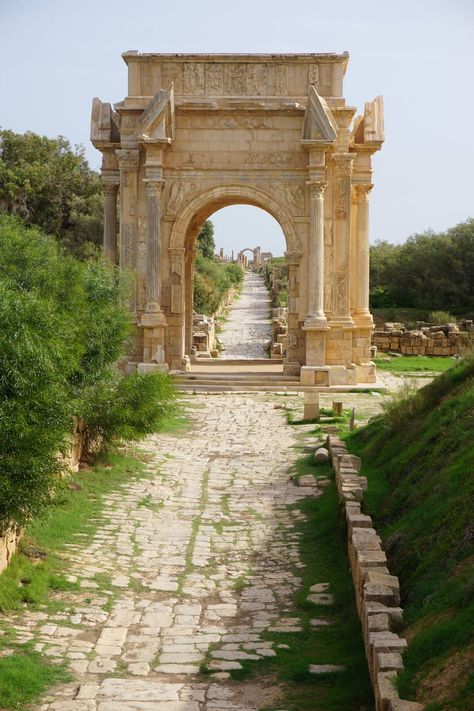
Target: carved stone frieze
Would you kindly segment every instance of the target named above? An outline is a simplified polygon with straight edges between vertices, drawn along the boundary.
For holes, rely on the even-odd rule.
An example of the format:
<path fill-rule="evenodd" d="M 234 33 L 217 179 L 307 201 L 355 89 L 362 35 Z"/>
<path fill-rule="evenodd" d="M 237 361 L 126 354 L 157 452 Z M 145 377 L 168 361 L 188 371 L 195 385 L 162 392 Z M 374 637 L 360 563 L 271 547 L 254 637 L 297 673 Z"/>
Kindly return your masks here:
<path fill-rule="evenodd" d="M 247 93 L 251 96 L 257 96 L 264 95 L 266 90 L 266 67 L 263 65 L 258 64 L 254 65 L 249 65 L 247 72 Z"/>
<path fill-rule="evenodd" d="M 192 63 L 185 64 L 183 70 L 183 94 L 201 94 L 204 92 L 205 84 L 205 77 L 204 64 Z"/>
<path fill-rule="evenodd" d="M 206 82 L 206 93 L 209 95 L 221 96 L 223 92 L 223 66 L 219 64 L 211 64 L 207 66 L 205 84 Z"/>
<path fill-rule="evenodd" d="M 284 152 L 279 153 L 277 152 L 272 153 L 262 152 L 253 152 L 248 154 L 245 160 L 245 164 L 251 166 L 270 166 L 279 167 L 283 165 L 302 166 L 303 162 L 303 154 L 298 153 Z"/>
<path fill-rule="evenodd" d="M 247 68 L 245 64 L 239 64 L 229 64 L 224 67 L 224 93 L 227 95 L 245 95 L 247 90 Z"/>
<path fill-rule="evenodd" d="M 224 116 L 209 116 L 191 117 L 186 125 L 190 128 L 205 129 L 219 129 L 224 130 L 247 129 L 270 129 L 274 128 L 274 123 L 272 119 L 268 117 Z"/>

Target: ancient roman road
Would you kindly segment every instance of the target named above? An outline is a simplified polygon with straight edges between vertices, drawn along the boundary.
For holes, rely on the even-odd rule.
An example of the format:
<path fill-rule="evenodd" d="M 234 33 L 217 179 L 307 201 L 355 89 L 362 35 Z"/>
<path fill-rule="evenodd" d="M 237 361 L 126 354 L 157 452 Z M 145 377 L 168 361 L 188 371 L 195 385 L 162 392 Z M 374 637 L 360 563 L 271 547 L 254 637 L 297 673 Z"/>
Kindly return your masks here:
<path fill-rule="evenodd" d="M 221 353 L 221 357 L 227 359 L 244 359 L 269 358 L 265 348 L 271 339 L 271 304 L 270 295 L 265 285 L 263 277 L 259 274 L 246 271 L 244 277 L 244 282 L 240 298 L 233 303 L 227 320 L 224 324 L 220 339 L 225 350 Z"/>
<path fill-rule="evenodd" d="M 71 544 L 68 549 L 68 573 L 80 583 L 80 592 L 67 592 L 68 614 L 24 613 L 19 630 L 25 640 L 36 634 L 37 649 L 54 660 L 66 659 L 75 681 L 53 689 L 37 709 L 43 711 L 252 711 L 272 702 L 278 695 L 278 687 L 253 679 L 251 683 L 230 681 L 228 670 L 239 668 L 241 659 L 258 661 L 275 653 L 272 643 L 261 638 L 264 630 L 298 631 L 300 620 L 287 610 L 299 585 L 298 534 L 293 528 L 304 514 L 286 506 L 318 489 L 297 487 L 289 478 L 289 469 L 299 454 L 294 448 L 295 437 L 275 399 L 259 395 L 226 395 L 192 397 L 192 426 L 183 433 L 154 435 L 140 446 L 148 454 L 147 477 L 135 481 L 106 498 L 103 518 L 91 545 Z M 199 674 L 201 664 L 207 664 L 212 675 Z"/>

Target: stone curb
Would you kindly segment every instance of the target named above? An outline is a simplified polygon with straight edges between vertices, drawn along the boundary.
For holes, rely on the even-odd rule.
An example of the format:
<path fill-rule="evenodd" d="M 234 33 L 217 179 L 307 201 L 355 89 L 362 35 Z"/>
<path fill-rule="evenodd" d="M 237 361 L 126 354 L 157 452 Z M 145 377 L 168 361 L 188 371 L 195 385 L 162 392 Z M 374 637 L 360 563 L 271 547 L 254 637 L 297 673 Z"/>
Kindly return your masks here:
<path fill-rule="evenodd" d="M 390 574 L 380 538 L 373 527 L 371 517 L 361 512 L 364 493 L 367 489 L 367 478 L 360 474 L 362 463 L 360 458 L 348 453 L 346 444 L 338 436 L 328 435 L 327 444 L 335 474 L 338 496 L 344 507 L 348 538 L 348 552 L 355 591 L 357 609 L 361 622 L 369 671 L 376 704 L 376 711 L 420 711 L 425 707 L 420 703 L 400 699 L 395 683 L 397 674 L 403 670 L 403 654 L 407 646 L 407 641 L 394 631 L 401 625 L 403 612 L 400 606 L 400 588 L 398 578 Z"/>

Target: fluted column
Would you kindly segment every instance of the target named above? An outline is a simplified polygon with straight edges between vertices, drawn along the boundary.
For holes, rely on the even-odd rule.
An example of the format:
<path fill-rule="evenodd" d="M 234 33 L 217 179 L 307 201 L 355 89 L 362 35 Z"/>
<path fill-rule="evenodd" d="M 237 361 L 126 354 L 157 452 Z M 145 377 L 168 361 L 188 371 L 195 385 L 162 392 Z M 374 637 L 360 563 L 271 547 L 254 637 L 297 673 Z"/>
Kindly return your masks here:
<path fill-rule="evenodd" d="M 147 204 L 147 270 L 146 299 L 147 301 L 146 312 L 153 312 L 160 311 L 161 293 L 160 257 L 161 203 L 161 194 L 163 182 L 161 180 L 145 179 Z"/>
<path fill-rule="evenodd" d="M 324 311 L 324 194 L 327 183 L 323 181 L 309 181 L 309 224 L 308 247 L 308 312 L 305 323 L 306 327 L 327 328 L 327 321 Z"/>
<path fill-rule="evenodd" d="M 357 205 L 356 232 L 356 282 L 354 294 L 354 311 L 356 315 L 361 315 L 365 316 L 370 315 L 369 306 L 369 259 L 370 255 L 369 234 L 369 194 L 373 186 L 372 184 L 355 185 Z"/>
<path fill-rule="evenodd" d="M 104 205 L 104 222 L 103 245 L 104 254 L 107 260 L 114 264 L 117 262 L 117 201 L 118 183 L 108 181 L 103 179 Z"/>

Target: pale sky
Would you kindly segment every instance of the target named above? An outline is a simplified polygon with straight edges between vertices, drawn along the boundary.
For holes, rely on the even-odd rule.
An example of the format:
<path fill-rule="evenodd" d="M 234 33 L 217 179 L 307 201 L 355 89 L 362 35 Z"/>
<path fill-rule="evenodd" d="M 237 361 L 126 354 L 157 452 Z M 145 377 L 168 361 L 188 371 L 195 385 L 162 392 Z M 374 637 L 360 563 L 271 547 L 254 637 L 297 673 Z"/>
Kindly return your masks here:
<path fill-rule="evenodd" d="M 474 0 L 336 0 L 235 0 L 174 0 L 0 0 L 0 126 L 19 132 L 30 130 L 50 136 L 65 135 L 73 144 L 83 143 L 92 167 L 99 168 L 100 155 L 89 143 L 90 106 L 94 95 L 113 103 L 126 96 L 127 71 L 120 54 L 128 49 L 150 52 L 350 52 L 350 59 L 345 81 L 345 96 L 349 104 L 362 108 L 364 101 L 384 95 L 386 144 L 374 159 L 374 189 L 371 195 L 371 238 L 401 242 L 414 233 L 427 229 L 442 230 L 474 215 L 474 88 Z M 232 206 L 214 215 L 217 246 L 229 250 L 258 245 L 277 254 L 285 249 L 280 227 L 268 214 L 249 206 Z"/>

